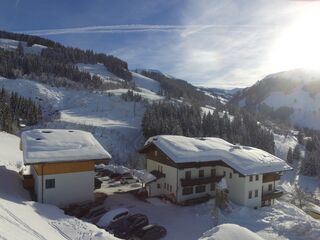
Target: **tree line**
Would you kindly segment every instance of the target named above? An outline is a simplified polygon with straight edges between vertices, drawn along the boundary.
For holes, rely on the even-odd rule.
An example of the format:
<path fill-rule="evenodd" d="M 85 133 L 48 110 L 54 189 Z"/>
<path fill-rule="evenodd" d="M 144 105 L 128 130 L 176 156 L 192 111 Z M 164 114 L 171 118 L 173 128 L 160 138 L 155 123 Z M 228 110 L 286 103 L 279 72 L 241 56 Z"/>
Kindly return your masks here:
<path fill-rule="evenodd" d="M 147 106 L 142 122 L 143 133 L 145 138 L 157 135 L 164 134 L 182 135 L 192 137 L 218 137 L 226 140 L 232 143 L 246 145 L 259 148 L 271 153 L 274 154 L 274 140 L 273 133 L 259 124 L 252 114 L 239 110 L 233 113 L 233 116 L 229 115 L 228 112 L 220 112 L 216 110 L 212 113 L 207 113 L 203 114 L 200 108 L 196 106 L 176 103 L 167 103 L 161 102 L 159 103 L 154 103 Z"/>
<path fill-rule="evenodd" d="M 178 79 L 165 75 L 160 72 L 154 71 L 143 70 L 139 73 L 157 81 L 160 83 L 161 89 L 160 94 L 164 96 L 169 99 L 174 98 L 179 99 L 192 104 L 196 104 L 202 106 L 209 105 L 217 107 L 223 107 L 219 100 L 206 95 L 201 91 L 194 86 L 184 80 Z"/>
<path fill-rule="evenodd" d="M 78 63 L 85 63 L 94 64 L 101 63 L 113 74 L 129 82 L 132 78 L 131 72 L 129 71 L 127 62 L 113 56 L 100 53 L 96 53 L 91 50 L 82 50 L 78 48 L 66 47 L 59 43 L 50 40 L 35 36 L 0 31 L 0 38 L 12 39 L 20 42 L 16 51 L 7 51 L 3 49 L 1 51 L 1 56 L 2 56 L 0 64 L 1 66 L 0 73 L 6 77 L 13 78 L 17 75 L 16 71 L 19 70 L 24 74 L 33 73 L 39 75 L 39 73 L 45 73 L 52 74 L 56 77 L 64 77 L 75 82 L 81 82 L 85 87 L 100 88 L 106 85 L 98 76 L 90 77 L 90 74 L 82 72 L 74 65 Z M 42 50 L 40 56 L 32 54 L 25 55 L 23 49 L 21 42 L 26 42 L 28 47 L 34 44 L 40 44 L 47 47 Z"/>
<path fill-rule="evenodd" d="M 9 93 L 2 88 L 0 92 L 0 126 L 1 130 L 6 132 L 13 133 L 23 124 L 28 125 L 33 125 L 38 123 L 42 118 L 42 112 L 41 107 L 33 102 L 30 98 L 28 99 L 20 96 L 15 92 Z"/>

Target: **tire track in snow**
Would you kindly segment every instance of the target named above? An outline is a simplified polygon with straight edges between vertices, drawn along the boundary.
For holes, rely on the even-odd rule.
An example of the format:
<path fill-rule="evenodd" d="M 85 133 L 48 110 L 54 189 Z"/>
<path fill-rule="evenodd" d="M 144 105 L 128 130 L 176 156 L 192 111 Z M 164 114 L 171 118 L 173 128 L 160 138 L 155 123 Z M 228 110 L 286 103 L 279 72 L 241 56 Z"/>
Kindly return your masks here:
<path fill-rule="evenodd" d="M 41 240 L 45 240 L 47 239 L 38 232 L 32 228 L 27 224 L 19 218 L 9 210 L 0 204 L 0 208 L 4 210 L 15 222 L 12 223 L 14 224 L 18 223 L 19 224 L 26 229 L 24 229 L 24 230 L 29 233 L 30 233 L 36 237 Z M 8 219 L 7 219 L 5 220 L 10 220 Z M 10 222 L 12 222 L 11 220 Z"/>

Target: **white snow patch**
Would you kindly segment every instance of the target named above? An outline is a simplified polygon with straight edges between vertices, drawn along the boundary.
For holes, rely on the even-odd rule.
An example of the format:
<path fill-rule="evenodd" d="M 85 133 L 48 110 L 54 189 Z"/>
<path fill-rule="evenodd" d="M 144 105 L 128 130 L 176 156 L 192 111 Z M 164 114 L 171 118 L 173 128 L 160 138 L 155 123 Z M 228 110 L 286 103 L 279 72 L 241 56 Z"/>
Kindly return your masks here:
<path fill-rule="evenodd" d="M 239 239 L 252 240 L 263 240 L 260 236 L 246 228 L 240 226 L 236 224 L 223 224 L 216 227 L 215 227 L 204 234 L 199 240 L 235 240 Z"/>

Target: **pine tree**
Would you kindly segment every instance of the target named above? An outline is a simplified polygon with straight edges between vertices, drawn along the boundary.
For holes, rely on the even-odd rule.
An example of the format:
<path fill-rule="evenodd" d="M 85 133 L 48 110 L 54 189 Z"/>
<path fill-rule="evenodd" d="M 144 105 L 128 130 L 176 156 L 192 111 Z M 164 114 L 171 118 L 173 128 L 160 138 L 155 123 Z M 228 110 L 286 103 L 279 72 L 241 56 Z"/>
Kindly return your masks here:
<path fill-rule="evenodd" d="M 293 161 L 293 152 L 291 147 L 290 146 L 287 154 L 287 161 L 288 163 L 292 163 Z"/>
<path fill-rule="evenodd" d="M 293 160 L 295 160 L 299 161 L 300 159 L 300 148 L 299 144 L 297 144 L 294 149 L 293 152 Z"/>

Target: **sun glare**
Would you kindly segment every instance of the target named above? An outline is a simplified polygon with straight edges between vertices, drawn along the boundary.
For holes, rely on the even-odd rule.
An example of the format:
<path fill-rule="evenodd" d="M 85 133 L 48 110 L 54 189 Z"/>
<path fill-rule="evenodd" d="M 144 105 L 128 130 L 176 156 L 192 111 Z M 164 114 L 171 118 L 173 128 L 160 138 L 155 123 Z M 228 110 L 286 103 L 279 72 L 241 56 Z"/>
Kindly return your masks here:
<path fill-rule="evenodd" d="M 277 70 L 286 70 L 296 68 L 304 68 L 316 70 L 320 70 L 320 5 L 316 5 L 313 9 L 309 8 L 302 14 L 295 19 L 279 36 L 275 43 L 271 52 L 271 63 Z"/>

